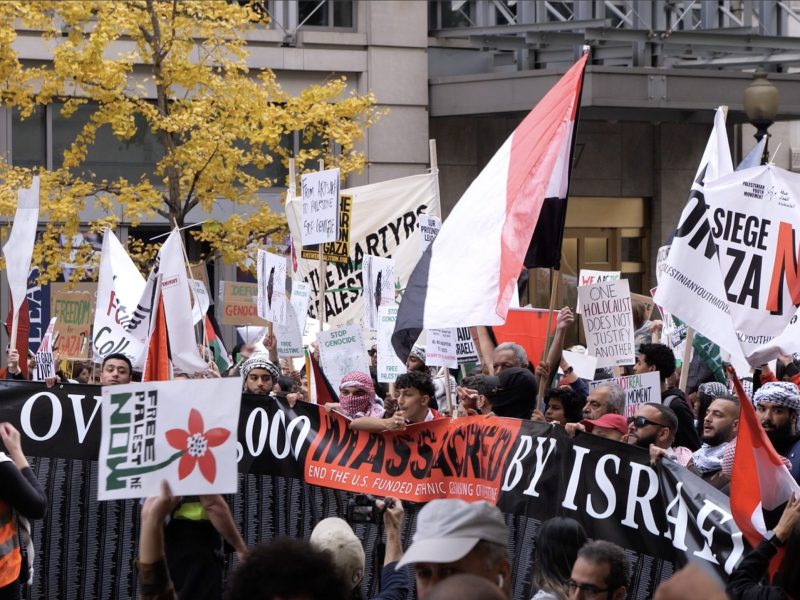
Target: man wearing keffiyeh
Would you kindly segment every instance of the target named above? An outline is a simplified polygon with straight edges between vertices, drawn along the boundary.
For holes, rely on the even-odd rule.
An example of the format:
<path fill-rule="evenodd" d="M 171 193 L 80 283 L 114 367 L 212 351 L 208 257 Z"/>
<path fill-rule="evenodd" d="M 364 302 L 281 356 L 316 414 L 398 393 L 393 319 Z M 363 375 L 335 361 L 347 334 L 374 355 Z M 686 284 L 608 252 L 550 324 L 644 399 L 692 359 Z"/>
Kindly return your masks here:
<path fill-rule="evenodd" d="M 250 356 L 241 366 L 241 371 L 244 379 L 243 386 L 243 392 L 248 393 L 266 395 L 270 394 L 280 374 L 279 369 L 269 360 L 269 356 L 264 353 L 257 353 Z"/>
<path fill-rule="evenodd" d="M 778 453 L 788 459 L 791 464 L 790 470 L 795 480 L 800 481 L 800 435 L 798 431 L 798 415 L 800 415 L 800 391 L 795 384 L 788 382 L 769 382 L 760 387 L 754 394 L 753 401 L 763 428 L 774 447 Z"/>

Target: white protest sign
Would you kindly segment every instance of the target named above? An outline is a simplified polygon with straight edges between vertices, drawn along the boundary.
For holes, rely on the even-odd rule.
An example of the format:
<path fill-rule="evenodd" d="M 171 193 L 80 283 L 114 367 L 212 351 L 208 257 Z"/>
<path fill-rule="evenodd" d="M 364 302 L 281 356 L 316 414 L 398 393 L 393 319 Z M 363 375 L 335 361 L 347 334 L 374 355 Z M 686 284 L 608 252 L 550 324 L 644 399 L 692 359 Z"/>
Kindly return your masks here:
<path fill-rule="evenodd" d="M 647 403 L 661 404 L 661 382 L 659 372 L 649 372 L 642 374 L 588 382 L 590 389 L 609 383 L 615 383 L 621 387 L 625 392 L 626 396 L 625 411 L 624 416 L 629 417 L 633 416 L 638 406 Z"/>
<path fill-rule="evenodd" d="M 571 366 L 578 377 L 582 379 L 591 380 L 594 378 L 597 367 L 597 357 L 582 353 L 564 350 L 562 353 L 563 358 L 569 366 Z M 559 372 L 562 372 L 559 367 Z"/>
<path fill-rule="evenodd" d="M 289 358 L 303 356 L 304 351 L 303 334 L 306 322 L 309 299 L 309 285 L 303 282 L 294 282 L 290 301 L 288 307 L 288 313 L 285 325 L 276 324 L 273 329 L 277 340 L 277 350 L 279 356 Z"/>
<path fill-rule="evenodd" d="M 159 496 L 161 480 L 167 480 L 175 496 L 236 493 L 237 489 L 237 473 L 236 450 L 242 378 L 220 378 L 216 379 L 163 381 L 102 387 L 101 424 L 101 443 L 98 464 L 98 500 L 115 500 Z"/>
<path fill-rule="evenodd" d="M 425 364 L 429 366 L 442 366 L 448 368 L 457 368 L 458 364 L 456 348 L 456 328 L 443 328 L 441 329 L 427 329 L 427 334 L 426 357 Z"/>
<path fill-rule="evenodd" d="M 577 286 L 586 286 L 601 282 L 619 280 L 621 276 L 621 271 L 605 271 L 582 269 L 580 269 Z M 582 314 L 580 299 L 579 298 L 576 307 L 576 314 Z"/>
<path fill-rule="evenodd" d="M 470 328 L 464 327 L 462 328 L 456 328 L 456 348 L 458 364 L 476 363 L 480 362 L 475 344 L 471 337 Z"/>
<path fill-rule="evenodd" d="M 632 365 L 636 359 L 634 344 L 634 335 L 629 285 L 627 280 L 622 280 L 602 282 L 578 288 L 578 295 L 583 307 L 583 316 L 582 320 L 589 354 L 598 358 L 597 367 Z"/>
<path fill-rule="evenodd" d="M 189 279 L 190 290 L 192 290 L 194 302 L 192 308 L 193 323 L 196 324 L 202 319 L 207 312 L 211 301 L 207 290 L 203 281 L 195 279 Z"/>
<path fill-rule="evenodd" d="M 258 251 L 257 273 L 258 289 L 257 308 L 259 317 L 275 324 L 285 324 L 287 316 L 286 281 L 286 258 L 262 250 Z"/>
<path fill-rule="evenodd" d="M 436 238 L 441 227 L 441 219 L 434 215 L 421 214 L 418 221 L 421 234 L 420 238 L 421 250 L 423 254 L 432 241 Z"/>
<path fill-rule="evenodd" d="M 53 337 L 57 318 L 53 317 L 50 321 L 47 329 L 45 333 L 35 356 L 36 364 L 36 369 L 34 376 L 34 381 L 43 381 L 48 378 L 56 377 L 56 369 L 53 351 L 53 346 L 54 342 Z"/>
<path fill-rule="evenodd" d="M 381 306 L 378 310 L 377 349 L 377 381 L 393 383 L 399 375 L 406 372 L 406 366 L 398 357 L 391 343 L 391 338 L 394 328 L 398 309 L 398 306 Z"/>
<path fill-rule="evenodd" d="M 339 227 L 338 222 L 338 209 L 340 172 L 338 168 L 304 174 L 301 179 L 302 201 L 302 224 L 301 235 L 302 245 L 306 246 L 337 241 Z"/>
<path fill-rule="evenodd" d="M 365 350 L 360 325 L 347 325 L 317 333 L 317 338 L 319 342 L 321 366 L 328 380 L 337 392 L 341 381 L 345 374 L 355 371 L 369 374 L 369 358 Z"/>
<path fill-rule="evenodd" d="M 376 330 L 378 326 L 378 307 L 395 305 L 394 268 L 394 259 L 365 255 L 363 259 L 363 276 L 365 307 L 365 327 L 370 330 Z"/>

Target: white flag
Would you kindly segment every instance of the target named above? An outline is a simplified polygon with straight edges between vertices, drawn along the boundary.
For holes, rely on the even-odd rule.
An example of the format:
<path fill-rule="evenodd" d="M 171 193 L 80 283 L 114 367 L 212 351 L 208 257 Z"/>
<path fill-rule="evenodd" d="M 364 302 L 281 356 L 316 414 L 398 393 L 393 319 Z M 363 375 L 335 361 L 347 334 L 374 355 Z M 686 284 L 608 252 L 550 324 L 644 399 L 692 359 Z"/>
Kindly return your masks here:
<path fill-rule="evenodd" d="M 286 280 L 286 258 L 259 249 L 257 267 L 258 293 L 257 305 L 259 317 L 275 324 L 285 324 L 287 317 Z"/>
<path fill-rule="evenodd" d="M 12 298 L 14 311 L 17 312 L 25 299 L 27 291 L 27 284 L 36 232 L 39 210 L 39 176 L 34 176 L 31 188 L 22 189 L 18 190 L 18 202 L 12 227 L 8 240 L 2 249 L 6 262 L 6 273 Z"/>

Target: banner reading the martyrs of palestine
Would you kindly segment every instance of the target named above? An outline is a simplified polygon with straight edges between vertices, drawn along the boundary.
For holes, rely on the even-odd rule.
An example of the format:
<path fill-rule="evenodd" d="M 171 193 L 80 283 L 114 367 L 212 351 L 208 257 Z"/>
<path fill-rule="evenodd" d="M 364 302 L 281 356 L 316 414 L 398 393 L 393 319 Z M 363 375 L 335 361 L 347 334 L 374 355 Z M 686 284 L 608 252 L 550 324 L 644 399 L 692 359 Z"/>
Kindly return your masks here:
<path fill-rule="evenodd" d="M 516 419 L 473 417 L 437 420 L 408 427 L 404 432 L 372 434 L 350 430 L 347 420 L 310 403 L 299 402 L 293 409 L 272 399 L 244 394 L 241 401 L 238 435 L 239 472 L 285 477 L 344 491 L 396 497 L 406 501 L 422 502 L 437 498 L 482 499 L 496 504 L 506 513 L 541 520 L 559 515 L 578 519 L 592 538 L 609 539 L 634 552 L 659 561 L 659 573 L 666 573 L 690 560 L 703 559 L 723 576 L 733 568 L 745 549 L 741 534 L 731 518 L 728 498 L 685 469 L 672 469 L 670 465 L 650 466 L 647 451 L 587 434 L 570 439 L 560 427 Z M 12 422 L 21 432 L 23 449 L 28 455 L 62 459 L 97 460 L 100 443 L 100 387 L 65 384 L 49 390 L 38 384 L 4 381 L 0 383 L 0 421 Z"/>

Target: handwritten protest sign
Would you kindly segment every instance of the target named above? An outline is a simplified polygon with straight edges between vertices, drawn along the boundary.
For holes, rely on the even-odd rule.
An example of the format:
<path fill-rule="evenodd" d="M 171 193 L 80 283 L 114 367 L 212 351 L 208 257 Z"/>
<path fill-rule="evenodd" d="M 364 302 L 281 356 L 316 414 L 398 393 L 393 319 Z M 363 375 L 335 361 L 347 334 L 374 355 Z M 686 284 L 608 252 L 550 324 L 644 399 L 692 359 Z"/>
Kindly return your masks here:
<path fill-rule="evenodd" d="M 272 323 L 285 324 L 287 311 L 286 290 L 286 258 L 259 249 L 257 266 L 258 294 L 257 298 L 258 316 Z"/>
<path fill-rule="evenodd" d="M 353 199 L 352 195 L 344 194 L 340 194 L 339 201 L 339 216 L 338 233 L 336 241 L 322 244 L 324 259 L 329 262 L 342 263 L 348 263 L 350 260 L 350 242 L 351 218 Z M 301 258 L 315 260 L 319 260 L 319 244 L 301 248 Z"/>
<path fill-rule="evenodd" d="M 190 495 L 224 493 L 235 493 L 237 489 L 237 437 L 241 390 L 241 378 L 198 379 L 140 383 L 103 387 L 101 411 L 102 427 L 100 453 L 98 463 L 98 500 L 116 500 L 160 495 L 160 480 L 167 479 L 174 495 Z"/>
<path fill-rule="evenodd" d="M 383 306 L 393 306 L 395 302 L 394 269 L 394 259 L 366 255 L 363 259 L 363 275 L 365 307 L 365 325 L 367 329 L 374 330 L 378 329 L 378 307 Z"/>
<path fill-rule="evenodd" d="M 425 364 L 429 366 L 442 366 L 448 368 L 457 368 L 458 364 L 456 346 L 456 328 L 443 328 L 441 329 L 431 329 L 427 330 L 426 356 Z"/>
<path fill-rule="evenodd" d="M 56 372 L 55 361 L 53 353 L 53 346 L 55 341 L 54 334 L 57 318 L 53 317 L 50 322 L 37 351 L 35 356 L 36 364 L 36 369 L 34 376 L 34 381 L 43 381 L 48 378 L 52 378 L 56 376 Z"/>
<path fill-rule="evenodd" d="M 52 315 L 58 319 L 55 328 L 55 333 L 58 342 L 56 347 L 62 359 L 88 359 L 91 345 L 91 331 L 95 310 L 95 303 L 97 287 L 97 283 L 77 283 L 73 289 L 67 289 L 65 283 L 50 283 L 50 298 Z"/>
<path fill-rule="evenodd" d="M 419 217 L 419 228 L 422 235 L 420 237 L 421 251 L 423 254 L 432 241 L 436 238 L 441 227 L 441 220 L 437 217 L 433 215 L 421 214 Z"/>
<path fill-rule="evenodd" d="M 338 231 L 338 206 L 340 173 L 338 168 L 303 174 L 301 179 L 302 201 L 302 227 L 301 234 L 303 246 L 337 241 Z"/>
<path fill-rule="evenodd" d="M 578 286 L 586 286 L 601 282 L 619 280 L 621 276 L 621 271 L 605 271 L 582 269 L 579 271 Z M 579 297 L 576 307 L 576 314 L 582 314 L 581 302 Z"/>
<path fill-rule="evenodd" d="M 625 409 L 625 417 L 633 416 L 638 406 L 647 403 L 661 404 L 661 384 L 660 377 L 658 372 L 649 372 L 643 374 L 620 377 L 610 379 L 591 381 L 589 383 L 590 389 L 609 383 L 615 383 L 621 387 L 625 392 L 626 396 Z"/>
<path fill-rule="evenodd" d="M 398 357 L 391 343 L 391 337 L 394 330 L 398 309 L 397 305 L 391 306 L 381 306 L 378 310 L 377 351 L 377 381 L 393 383 L 400 374 L 406 372 L 406 366 Z"/>
<path fill-rule="evenodd" d="M 250 325 L 264 326 L 267 322 L 258 316 L 256 300 L 258 293 L 258 285 L 254 283 L 242 282 L 220 281 L 221 311 L 221 324 L 226 325 L 235 325 L 239 326 Z"/>
<path fill-rule="evenodd" d="M 347 325 L 322 332 L 318 332 L 317 338 L 319 342 L 321 363 L 324 372 L 334 389 L 338 391 L 341 380 L 348 372 L 357 371 L 369 374 L 369 360 L 364 345 L 360 325 Z"/>
<path fill-rule="evenodd" d="M 306 322 L 310 288 L 309 284 L 302 282 L 293 282 L 291 297 L 288 306 L 288 312 L 285 325 L 275 324 L 274 329 L 277 340 L 277 350 L 279 356 L 288 358 L 302 356 L 304 352 L 303 335 Z"/>
<path fill-rule="evenodd" d="M 583 307 L 583 316 L 582 320 L 589 354 L 598 358 L 597 367 L 630 365 L 635 363 L 634 336 L 629 286 L 628 281 L 624 280 L 602 282 L 587 286 L 578 287 L 578 295 Z"/>
<path fill-rule="evenodd" d="M 458 364 L 476 363 L 480 362 L 475 344 L 471 336 L 469 327 L 456 328 L 456 348 Z"/>

